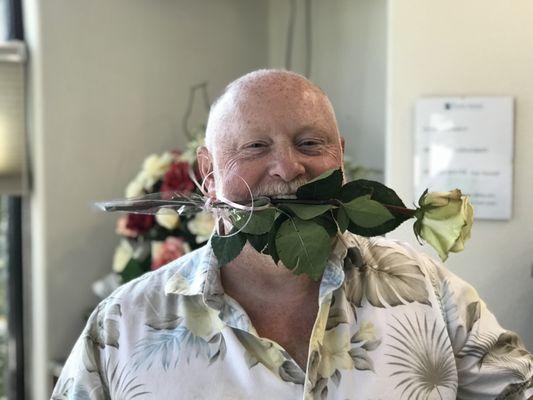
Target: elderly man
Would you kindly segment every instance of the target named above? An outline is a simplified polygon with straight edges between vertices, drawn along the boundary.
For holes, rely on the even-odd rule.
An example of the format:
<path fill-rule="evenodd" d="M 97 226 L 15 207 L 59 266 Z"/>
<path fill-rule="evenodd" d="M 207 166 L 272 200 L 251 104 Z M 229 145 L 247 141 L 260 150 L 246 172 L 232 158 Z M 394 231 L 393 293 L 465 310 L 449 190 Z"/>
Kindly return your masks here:
<path fill-rule="evenodd" d="M 276 265 L 270 257 L 259 253 L 247 244 L 238 257 L 220 269 L 210 244 L 120 288 L 96 308 L 67 362 L 52 398 L 96 399 L 427 399 L 524 399 L 532 394 L 533 360 L 516 335 L 501 328 L 473 288 L 428 257 L 415 251 L 407 244 L 383 238 L 366 238 L 347 233 L 337 240 L 321 280 L 317 282 Z M 210 111 L 205 148 L 198 150 L 199 165 L 208 189 L 220 197 L 236 201 L 255 195 L 283 196 L 294 193 L 299 186 L 329 169 L 342 167 L 344 143 L 340 136 L 331 103 L 320 89 L 296 73 L 264 69 L 244 76 L 229 85 Z"/>

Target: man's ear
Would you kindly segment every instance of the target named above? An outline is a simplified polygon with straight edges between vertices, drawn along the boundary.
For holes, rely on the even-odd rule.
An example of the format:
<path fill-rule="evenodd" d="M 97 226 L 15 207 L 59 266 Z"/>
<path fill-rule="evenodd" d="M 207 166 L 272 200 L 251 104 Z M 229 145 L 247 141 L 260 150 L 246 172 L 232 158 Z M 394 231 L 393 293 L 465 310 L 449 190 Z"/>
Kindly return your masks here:
<path fill-rule="evenodd" d="M 214 192 L 215 190 L 214 178 L 212 157 L 209 151 L 206 146 L 200 146 L 197 150 L 197 161 L 199 170 L 201 177 L 204 182 L 204 188 L 209 192 Z"/>

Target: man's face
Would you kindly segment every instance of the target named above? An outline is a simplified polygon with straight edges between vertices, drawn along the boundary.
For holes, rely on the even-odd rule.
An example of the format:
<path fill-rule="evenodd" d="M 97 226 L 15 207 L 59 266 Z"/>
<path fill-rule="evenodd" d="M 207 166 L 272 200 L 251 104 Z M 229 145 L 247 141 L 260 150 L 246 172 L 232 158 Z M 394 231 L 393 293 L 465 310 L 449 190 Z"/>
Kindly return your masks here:
<path fill-rule="evenodd" d="M 219 123 L 220 129 L 216 134 L 216 141 L 211 154 L 214 179 L 208 182 L 208 188 L 215 189 L 216 193 L 234 201 L 242 201 L 250 198 L 250 192 L 244 182 L 246 182 L 254 196 L 263 195 L 273 196 L 294 193 L 298 187 L 329 169 L 342 167 L 343 151 L 335 120 L 323 96 L 315 90 L 273 85 L 242 94 L 238 93 L 221 105 Z"/>

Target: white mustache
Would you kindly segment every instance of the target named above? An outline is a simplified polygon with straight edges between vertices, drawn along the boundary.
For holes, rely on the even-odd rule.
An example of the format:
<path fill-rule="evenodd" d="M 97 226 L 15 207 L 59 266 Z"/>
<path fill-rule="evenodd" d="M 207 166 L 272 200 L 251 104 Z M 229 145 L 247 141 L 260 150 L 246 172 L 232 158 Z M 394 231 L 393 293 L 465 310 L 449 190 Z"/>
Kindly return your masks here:
<path fill-rule="evenodd" d="M 276 196 L 291 195 L 295 194 L 298 188 L 308 182 L 308 180 L 304 178 L 297 178 L 289 182 L 277 181 L 279 182 L 270 182 L 262 183 L 256 187 L 252 189 L 252 193 L 254 197 L 259 196 L 267 196 L 271 197 Z"/>

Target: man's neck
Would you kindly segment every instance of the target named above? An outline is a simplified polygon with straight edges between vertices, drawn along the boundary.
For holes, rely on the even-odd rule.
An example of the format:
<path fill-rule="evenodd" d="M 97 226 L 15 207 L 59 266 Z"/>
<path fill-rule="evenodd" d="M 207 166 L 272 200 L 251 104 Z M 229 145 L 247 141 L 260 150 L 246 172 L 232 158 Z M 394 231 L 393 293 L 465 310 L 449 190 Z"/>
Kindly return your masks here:
<path fill-rule="evenodd" d="M 282 265 L 275 265 L 270 256 L 261 255 L 247 244 L 239 256 L 230 263 L 221 268 L 221 275 L 222 285 L 226 293 L 237 301 L 247 313 L 259 337 L 266 338 L 274 341 L 284 348 L 293 358 L 302 370 L 306 369 L 310 338 L 318 310 L 319 282 L 312 281 L 308 276 L 304 274 L 297 276 Z"/>
<path fill-rule="evenodd" d="M 292 302 L 296 303 L 317 295 L 320 283 L 312 280 L 305 274 L 296 275 L 281 264 L 276 265 L 270 256 L 259 253 L 247 243 L 242 252 L 232 261 L 221 268 L 221 278 L 224 289 L 230 295 L 237 293 L 241 296 L 252 296 L 264 302 Z"/>

